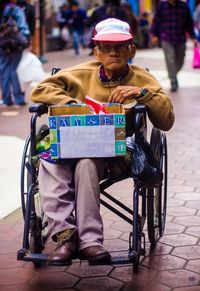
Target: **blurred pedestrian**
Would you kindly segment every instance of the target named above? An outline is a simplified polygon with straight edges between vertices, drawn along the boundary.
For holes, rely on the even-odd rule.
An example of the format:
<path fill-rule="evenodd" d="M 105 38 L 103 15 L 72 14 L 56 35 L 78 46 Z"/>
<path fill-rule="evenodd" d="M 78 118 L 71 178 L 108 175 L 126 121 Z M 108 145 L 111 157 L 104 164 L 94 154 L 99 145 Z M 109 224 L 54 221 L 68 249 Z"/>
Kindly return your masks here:
<path fill-rule="evenodd" d="M 141 15 L 139 19 L 139 25 L 140 41 L 140 47 L 143 48 L 149 48 L 150 37 L 149 36 L 149 22 L 148 18 L 149 14 L 147 11 L 144 11 Z"/>
<path fill-rule="evenodd" d="M 35 21 L 36 15 L 35 6 L 29 3 L 29 1 L 25 0 L 17 0 L 17 4 L 24 12 L 26 17 L 26 21 L 28 25 L 30 31 L 30 35 L 33 36 L 34 36 L 35 32 Z"/>
<path fill-rule="evenodd" d="M 78 1 L 71 1 L 70 6 L 66 11 L 65 10 L 64 16 L 66 20 L 66 24 L 72 36 L 74 51 L 75 49 L 75 53 L 77 56 L 80 52 L 79 44 L 80 42 L 83 48 L 87 47 L 85 45 L 84 36 L 86 21 L 87 19 L 86 12 L 85 10 L 79 7 L 79 5 Z"/>
<path fill-rule="evenodd" d="M 2 106 L 9 106 L 13 104 L 12 94 L 13 94 L 14 100 L 16 105 L 21 106 L 25 105 L 25 96 L 24 92 L 22 92 L 16 70 L 21 59 L 23 49 L 20 45 L 20 47 L 13 50 L 7 51 L 0 47 L 0 82 L 2 93 Z M 28 39 L 30 34 L 29 30 L 23 10 L 14 3 L 17 1 L 11 0 L 1 0 L 0 5 L 0 24 L 4 23 L 10 13 L 12 18 L 16 21 L 17 26 L 21 33 L 23 38 L 24 37 Z"/>
<path fill-rule="evenodd" d="M 60 40 L 59 38 L 60 44 L 60 48 L 61 50 L 65 48 L 68 41 L 69 41 L 70 35 L 69 37 L 69 32 L 67 26 L 65 15 L 65 11 L 68 9 L 68 5 L 66 4 L 60 5 L 58 11 L 56 15 L 56 20 L 59 27 L 59 32 Z"/>
<path fill-rule="evenodd" d="M 62 4 L 64 5 L 59 6 L 58 11 L 56 15 L 56 20 L 60 30 L 61 31 L 65 26 L 66 25 L 65 12 L 68 8 L 67 4 Z"/>
<path fill-rule="evenodd" d="M 200 42 L 200 4 L 198 4 L 195 9 L 194 14 L 194 23 L 196 36 L 199 42 Z"/>
<path fill-rule="evenodd" d="M 122 9 L 126 14 L 127 19 L 126 21 L 128 22 L 132 32 L 135 37 L 134 38 L 134 43 L 136 46 L 138 31 L 138 20 L 133 11 L 131 5 L 126 1 L 128 0 L 121 0 L 121 4 L 120 6 Z M 129 59 L 128 62 L 130 64 L 132 63 L 132 59 Z"/>
<path fill-rule="evenodd" d="M 127 21 L 129 23 L 131 30 L 135 37 L 133 38 L 136 38 L 138 33 L 138 19 L 134 13 L 131 6 L 127 1 L 128 0 L 121 0 L 121 6 L 122 10 L 126 13 Z M 136 42 L 136 41 L 137 40 L 133 41 Z"/>
<path fill-rule="evenodd" d="M 193 20 L 187 3 L 180 0 L 168 0 L 159 2 L 154 16 L 152 25 L 151 30 L 152 38 L 151 40 L 153 45 L 158 45 L 159 40 L 164 52 L 167 67 L 169 78 L 171 82 L 171 91 L 175 93 L 178 89 L 178 85 L 177 74 L 181 69 L 184 63 L 185 52 L 186 46 L 186 33 L 188 33 L 196 46 L 197 42 L 195 38 L 193 23 Z"/>
<path fill-rule="evenodd" d="M 87 16 L 88 18 L 93 14 L 94 10 L 98 8 L 99 7 L 99 3 L 97 2 L 98 3 L 94 3 L 94 5 L 90 8 L 88 8 L 87 12 Z"/>

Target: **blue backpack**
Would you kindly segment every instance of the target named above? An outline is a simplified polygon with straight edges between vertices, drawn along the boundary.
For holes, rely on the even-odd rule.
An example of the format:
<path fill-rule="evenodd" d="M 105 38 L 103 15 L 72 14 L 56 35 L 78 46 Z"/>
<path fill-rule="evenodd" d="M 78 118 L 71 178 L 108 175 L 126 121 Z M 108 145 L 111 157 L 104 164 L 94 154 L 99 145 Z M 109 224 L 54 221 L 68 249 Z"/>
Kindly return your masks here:
<path fill-rule="evenodd" d="M 0 48 L 7 53 L 9 53 L 15 51 L 21 51 L 29 46 L 29 38 L 22 34 L 18 27 L 16 22 L 13 16 L 13 12 L 14 8 L 10 8 L 7 14 L 8 15 L 3 16 L 1 21 L 0 28 Z"/>

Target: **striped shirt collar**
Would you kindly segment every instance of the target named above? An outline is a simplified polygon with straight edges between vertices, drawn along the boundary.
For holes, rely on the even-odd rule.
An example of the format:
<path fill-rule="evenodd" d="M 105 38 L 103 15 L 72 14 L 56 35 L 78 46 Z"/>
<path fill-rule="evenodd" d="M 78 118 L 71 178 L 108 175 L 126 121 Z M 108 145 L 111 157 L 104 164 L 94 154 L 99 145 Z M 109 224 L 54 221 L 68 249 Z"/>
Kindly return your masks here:
<path fill-rule="evenodd" d="M 127 63 L 126 69 L 122 72 L 122 74 L 121 75 L 115 78 L 114 76 L 114 78 L 110 78 L 110 79 L 106 76 L 105 71 L 102 64 L 100 67 L 99 72 L 99 77 L 101 82 L 111 82 L 120 81 L 126 77 L 129 71 L 129 67 Z"/>

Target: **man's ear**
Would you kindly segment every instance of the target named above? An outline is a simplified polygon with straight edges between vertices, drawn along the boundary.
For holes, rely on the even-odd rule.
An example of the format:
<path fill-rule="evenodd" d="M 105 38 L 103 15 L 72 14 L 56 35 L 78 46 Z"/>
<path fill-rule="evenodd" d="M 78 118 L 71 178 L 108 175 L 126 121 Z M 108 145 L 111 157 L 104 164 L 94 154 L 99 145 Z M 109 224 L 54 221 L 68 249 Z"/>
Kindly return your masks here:
<path fill-rule="evenodd" d="M 134 58 L 134 57 L 136 53 L 136 49 L 135 45 L 130 45 L 129 48 L 129 56 L 130 58 Z"/>
<path fill-rule="evenodd" d="M 93 53 L 96 58 L 97 61 L 100 61 L 99 54 L 99 52 L 97 48 L 95 46 L 93 49 Z"/>

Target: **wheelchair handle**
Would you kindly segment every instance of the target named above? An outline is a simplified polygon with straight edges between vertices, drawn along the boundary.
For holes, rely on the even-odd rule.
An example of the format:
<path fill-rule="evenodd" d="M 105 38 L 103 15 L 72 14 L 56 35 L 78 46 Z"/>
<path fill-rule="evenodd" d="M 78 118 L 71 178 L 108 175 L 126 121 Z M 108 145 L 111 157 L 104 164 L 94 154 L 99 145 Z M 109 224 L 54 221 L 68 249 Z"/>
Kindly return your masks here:
<path fill-rule="evenodd" d="M 38 103 L 36 104 L 31 104 L 29 108 L 29 112 L 32 113 L 36 113 L 40 116 L 47 113 L 48 111 L 48 105 L 42 103 Z"/>

